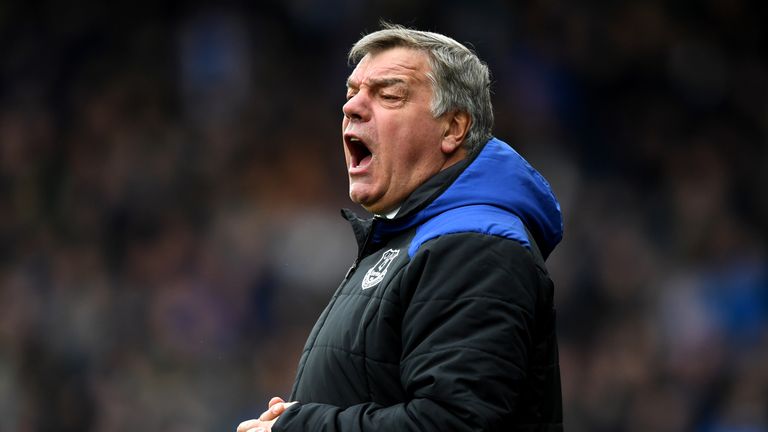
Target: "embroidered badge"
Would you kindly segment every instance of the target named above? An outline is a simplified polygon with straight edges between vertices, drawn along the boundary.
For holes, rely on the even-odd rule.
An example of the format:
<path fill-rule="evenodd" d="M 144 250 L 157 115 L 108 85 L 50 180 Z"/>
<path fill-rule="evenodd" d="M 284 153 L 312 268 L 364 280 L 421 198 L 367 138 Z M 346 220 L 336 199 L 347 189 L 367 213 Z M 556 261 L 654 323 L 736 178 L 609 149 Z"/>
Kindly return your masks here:
<path fill-rule="evenodd" d="M 362 281 L 362 289 L 368 289 L 380 283 L 386 274 L 390 265 L 399 254 L 400 250 L 389 249 L 385 252 L 375 265 L 370 268 L 365 274 Z"/>

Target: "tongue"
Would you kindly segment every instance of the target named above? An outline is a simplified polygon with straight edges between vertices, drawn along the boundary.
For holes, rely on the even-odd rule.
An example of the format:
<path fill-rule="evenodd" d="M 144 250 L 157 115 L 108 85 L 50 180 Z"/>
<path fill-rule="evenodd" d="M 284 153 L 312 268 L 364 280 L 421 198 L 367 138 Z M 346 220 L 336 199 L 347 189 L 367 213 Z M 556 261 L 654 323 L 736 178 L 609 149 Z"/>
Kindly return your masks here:
<path fill-rule="evenodd" d="M 359 167 L 364 167 L 371 163 L 372 156 L 373 155 L 369 154 L 359 161 L 358 166 Z"/>

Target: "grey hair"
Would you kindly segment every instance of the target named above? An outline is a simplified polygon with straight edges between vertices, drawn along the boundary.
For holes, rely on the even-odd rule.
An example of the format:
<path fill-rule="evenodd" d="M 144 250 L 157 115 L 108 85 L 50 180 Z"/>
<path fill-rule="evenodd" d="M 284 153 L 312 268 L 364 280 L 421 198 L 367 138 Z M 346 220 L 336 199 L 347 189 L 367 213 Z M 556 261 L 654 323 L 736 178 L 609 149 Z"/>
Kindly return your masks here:
<path fill-rule="evenodd" d="M 396 47 L 404 47 L 423 51 L 428 54 L 428 60 L 431 70 L 428 74 L 433 90 L 433 99 L 431 105 L 432 114 L 437 118 L 448 112 L 455 111 L 468 113 L 472 120 L 463 145 L 470 154 L 478 150 L 492 136 L 493 118 L 493 110 L 490 97 L 490 77 L 487 65 L 479 59 L 474 52 L 455 40 L 442 34 L 411 29 L 382 22 L 382 29 L 364 36 L 354 44 L 347 57 L 351 65 L 355 65 L 368 54 L 375 54 Z"/>

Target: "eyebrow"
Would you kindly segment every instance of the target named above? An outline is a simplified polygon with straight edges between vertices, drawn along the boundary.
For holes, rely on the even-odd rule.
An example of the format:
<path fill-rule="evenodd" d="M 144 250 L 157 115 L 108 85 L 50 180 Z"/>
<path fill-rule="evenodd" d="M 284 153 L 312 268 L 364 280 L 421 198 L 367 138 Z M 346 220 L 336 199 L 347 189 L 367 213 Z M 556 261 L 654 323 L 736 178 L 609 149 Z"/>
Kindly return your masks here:
<path fill-rule="evenodd" d="M 401 78 L 393 77 L 383 77 L 381 78 L 373 78 L 368 80 L 368 85 L 371 87 L 387 87 L 399 84 L 406 84 L 406 80 Z M 346 81 L 347 88 L 355 88 L 359 87 L 359 83 L 348 78 Z"/>

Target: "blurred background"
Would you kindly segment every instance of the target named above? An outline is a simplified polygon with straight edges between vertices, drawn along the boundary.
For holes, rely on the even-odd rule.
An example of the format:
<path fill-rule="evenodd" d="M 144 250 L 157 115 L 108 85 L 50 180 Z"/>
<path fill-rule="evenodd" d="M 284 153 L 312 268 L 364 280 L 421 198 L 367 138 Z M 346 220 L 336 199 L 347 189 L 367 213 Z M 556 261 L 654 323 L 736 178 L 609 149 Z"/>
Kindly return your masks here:
<path fill-rule="evenodd" d="M 565 239 L 547 262 L 556 285 L 566 427 L 570 431 L 768 431 L 768 199 L 768 49 L 763 2 L 740 0 L 593 2 L 590 6 L 555 0 L 523 4 L 508 1 L 316 0 L 204 3 L 117 2 L 0 2 L 0 431 L 233 431 L 240 421 L 259 415 L 271 395 L 288 395 L 304 338 L 355 255 L 353 236 L 338 208 L 350 207 L 339 131 L 349 48 L 363 33 L 376 30 L 379 18 L 447 34 L 474 47 L 492 70 L 497 136 L 513 145 L 551 181 L 565 215 Z"/>

